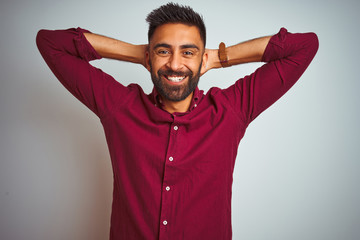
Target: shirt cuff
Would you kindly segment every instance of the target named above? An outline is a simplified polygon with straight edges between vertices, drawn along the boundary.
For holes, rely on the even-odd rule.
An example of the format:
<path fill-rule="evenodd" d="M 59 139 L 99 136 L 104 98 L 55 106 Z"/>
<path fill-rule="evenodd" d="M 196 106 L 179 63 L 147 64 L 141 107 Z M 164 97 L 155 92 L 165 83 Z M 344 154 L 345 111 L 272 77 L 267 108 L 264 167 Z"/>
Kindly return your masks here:
<path fill-rule="evenodd" d="M 95 50 L 89 42 L 88 42 L 83 33 L 90 33 L 90 31 L 83 29 L 78 27 L 76 30 L 78 33 L 78 35 L 74 38 L 74 42 L 79 56 L 83 59 L 87 61 L 96 60 L 96 59 L 100 59 L 102 58 Z"/>
<path fill-rule="evenodd" d="M 279 59 L 285 57 L 284 54 L 284 47 L 286 39 L 288 32 L 286 28 L 281 28 L 279 32 L 273 36 L 271 38 L 264 52 L 262 59 L 263 62 L 268 62 Z"/>

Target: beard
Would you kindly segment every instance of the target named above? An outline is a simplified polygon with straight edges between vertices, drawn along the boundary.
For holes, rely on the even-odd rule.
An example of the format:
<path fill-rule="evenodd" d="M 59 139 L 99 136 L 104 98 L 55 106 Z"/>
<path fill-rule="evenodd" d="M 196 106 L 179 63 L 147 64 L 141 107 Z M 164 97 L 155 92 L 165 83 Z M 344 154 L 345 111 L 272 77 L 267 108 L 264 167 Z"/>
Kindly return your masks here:
<path fill-rule="evenodd" d="M 150 62 L 150 69 L 152 81 L 155 88 L 162 97 L 170 101 L 178 102 L 184 100 L 197 88 L 200 77 L 200 72 L 202 61 L 201 62 L 198 71 L 195 75 L 191 70 L 185 71 L 175 71 L 168 69 L 164 70 L 160 69 L 157 72 L 157 76 L 154 72 L 152 68 L 152 64 Z M 183 76 L 188 77 L 188 81 L 181 85 L 171 85 L 165 82 L 167 80 L 162 80 L 162 77 L 165 78 L 165 76 Z"/>

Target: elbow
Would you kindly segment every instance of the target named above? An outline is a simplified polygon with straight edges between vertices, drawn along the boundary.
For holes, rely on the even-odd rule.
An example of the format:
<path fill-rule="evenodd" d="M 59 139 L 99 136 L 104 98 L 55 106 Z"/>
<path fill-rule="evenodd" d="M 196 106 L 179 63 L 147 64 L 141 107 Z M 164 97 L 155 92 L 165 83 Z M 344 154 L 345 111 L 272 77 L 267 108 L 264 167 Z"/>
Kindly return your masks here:
<path fill-rule="evenodd" d="M 42 56 L 47 63 L 52 57 L 56 48 L 56 47 L 54 44 L 55 35 L 54 37 L 54 31 L 50 30 L 46 30 L 42 29 L 43 30 L 39 30 L 36 36 L 36 44 L 39 51 Z"/>
<path fill-rule="evenodd" d="M 43 48 L 45 44 L 43 43 L 45 43 L 48 30 L 47 30 L 41 29 L 43 30 L 39 30 L 36 36 L 36 44 L 38 48 L 40 51 L 40 53 Z"/>
<path fill-rule="evenodd" d="M 42 29 L 40 30 L 39 30 L 36 36 L 36 44 L 38 48 L 41 53 L 45 50 L 50 48 L 54 48 L 56 44 L 55 43 L 56 38 L 55 31 L 51 30 L 48 30 Z"/>
<path fill-rule="evenodd" d="M 307 34 L 308 40 L 308 48 L 310 52 L 311 52 L 314 57 L 317 52 L 319 47 L 319 41 L 318 37 L 316 33 L 311 32 Z"/>

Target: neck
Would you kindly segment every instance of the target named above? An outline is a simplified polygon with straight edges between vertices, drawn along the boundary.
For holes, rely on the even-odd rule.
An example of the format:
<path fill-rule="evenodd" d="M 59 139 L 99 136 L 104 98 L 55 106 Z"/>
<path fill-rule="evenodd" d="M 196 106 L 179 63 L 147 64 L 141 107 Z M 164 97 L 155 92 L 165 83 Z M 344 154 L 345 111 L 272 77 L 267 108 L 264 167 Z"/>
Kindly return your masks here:
<path fill-rule="evenodd" d="M 162 102 L 164 106 L 163 109 L 172 114 L 172 113 L 176 112 L 180 112 L 180 113 L 188 111 L 190 106 L 193 95 L 193 93 L 191 93 L 187 98 L 181 101 L 171 101 L 164 98 L 162 98 Z"/>

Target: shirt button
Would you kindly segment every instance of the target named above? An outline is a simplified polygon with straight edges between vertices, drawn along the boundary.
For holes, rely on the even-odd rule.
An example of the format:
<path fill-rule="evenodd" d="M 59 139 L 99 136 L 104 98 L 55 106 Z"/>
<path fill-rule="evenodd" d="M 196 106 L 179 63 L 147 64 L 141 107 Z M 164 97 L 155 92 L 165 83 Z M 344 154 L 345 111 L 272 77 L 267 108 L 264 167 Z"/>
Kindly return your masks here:
<path fill-rule="evenodd" d="M 178 130 L 178 126 L 174 126 L 174 129 L 175 131 Z"/>
<path fill-rule="evenodd" d="M 163 221 L 163 225 L 167 225 L 168 222 L 165 220 Z"/>
<path fill-rule="evenodd" d="M 173 162 L 172 161 L 174 160 L 173 157 L 169 157 L 169 161 Z"/>
<path fill-rule="evenodd" d="M 166 188 L 166 191 L 169 191 L 170 189 L 170 187 L 168 185 Z"/>
<path fill-rule="evenodd" d="M 194 107 L 197 107 L 197 104 L 194 104 Z"/>

